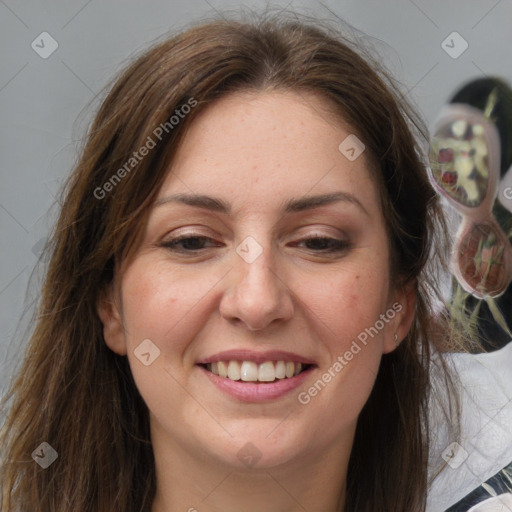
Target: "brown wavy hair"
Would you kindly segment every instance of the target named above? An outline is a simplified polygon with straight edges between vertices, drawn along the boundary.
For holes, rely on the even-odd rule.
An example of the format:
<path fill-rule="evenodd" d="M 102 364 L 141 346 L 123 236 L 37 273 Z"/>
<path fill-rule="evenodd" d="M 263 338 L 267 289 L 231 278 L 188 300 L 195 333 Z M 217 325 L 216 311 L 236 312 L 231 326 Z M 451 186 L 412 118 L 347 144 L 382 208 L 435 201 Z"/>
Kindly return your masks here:
<path fill-rule="evenodd" d="M 136 249 L 151 206 L 184 134 L 197 115 L 214 102 L 234 91 L 288 90 L 322 97 L 332 110 L 365 143 L 371 169 L 379 189 L 389 234 L 392 275 L 396 286 L 414 281 L 417 297 L 414 323 L 407 337 L 394 352 L 384 355 L 373 391 L 360 415 L 348 471 L 346 512 L 423 512 L 427 492 L 428 416 L 433 330 L 432 298 L 436 291 L 438 274 L 428 267 L 430 249 L 445 249 L 443 213 L 425 172 L 422 143 L 427 131 L 394 82 L 352 34 L 350 40 L 328 23 L 281 14 L 244 20 L 218 19 L 195 25 L 147 50 L 120 74 L 97 112 L 78 162 L 64 189 L 60 215 L 47 249 L 49 261 L 36 320 L 22 365 L 4 401 L 6 416 L 0 439 L 3 453 L 0 500 L 1 509 L 18 512 L 149 512 L 156 488 L 155 471 L 147 407 L 138 392 L 125 358 L 107 349 L 97 311 L 98 300 L 116 275 L 115 269 Z M 164 131 L 157 145 L 104 194 L 98 192 L 127 161 L 172 115 L 192 99 L 197 102 L 176 126 Z M 58 460 L 44 471 L 31 458 L 32 451 L 45 440 L 58 452 Z M 437 323 L 436 333 L 445 332 Z"/>

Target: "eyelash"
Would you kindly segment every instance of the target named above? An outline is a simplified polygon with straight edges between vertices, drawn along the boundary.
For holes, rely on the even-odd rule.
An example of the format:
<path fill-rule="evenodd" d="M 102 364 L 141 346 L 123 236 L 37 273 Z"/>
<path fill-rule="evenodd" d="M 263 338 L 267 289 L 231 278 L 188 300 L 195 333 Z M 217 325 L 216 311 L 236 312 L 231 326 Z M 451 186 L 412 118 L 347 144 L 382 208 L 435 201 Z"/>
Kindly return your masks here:
<path fill-rule="evenodd" d="M 344 252 L 350 249 L 351 245 L 349 241 L 325 236 L 315 236 L 299 240 L 297 243 L 316 241 L 328 242 L 327 243 L 332 246 L 328 249 L 323 249 L 319 251 L 311 250 L 316 253 L 323 254 L 334 254 Z M 186 234 L 166 241 L 162 243 L 162 246 L 173 252 L 192 255 L 196 254 L 200 251 L 203 251 L 209 248 L 189 249 L 177 248 L 177 245 L 186 241 L 195 240 L 205 240 L 214 241 L 212 238 L 200 235 Z M 332 248 L 333 243 L 336 248 Z"/>

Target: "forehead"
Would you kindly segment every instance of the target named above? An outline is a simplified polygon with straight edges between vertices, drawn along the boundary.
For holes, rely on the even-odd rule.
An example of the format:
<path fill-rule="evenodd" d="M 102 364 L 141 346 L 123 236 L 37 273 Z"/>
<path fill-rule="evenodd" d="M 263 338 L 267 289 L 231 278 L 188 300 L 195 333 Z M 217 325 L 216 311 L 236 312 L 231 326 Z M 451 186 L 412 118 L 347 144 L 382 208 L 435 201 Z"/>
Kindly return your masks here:
<path fill-rule="evenodd" d="M 334 115 L 327 102 L 312 94 L 276 91 L 234 93 L 218 100 L 201 112 L 190 126 L 176 154 L 158 197 L 160 199 L 171 193 L 207 193 L 225 198 L 239 209 L 251 205 L 267 209 L 290 198 L 339 191 L 356 196 L 365 205 L 379 208 L 376 186 L 368 168 L 365 152 L 352 161 L 338 148 L 353 133 L 348 125 Z"/>

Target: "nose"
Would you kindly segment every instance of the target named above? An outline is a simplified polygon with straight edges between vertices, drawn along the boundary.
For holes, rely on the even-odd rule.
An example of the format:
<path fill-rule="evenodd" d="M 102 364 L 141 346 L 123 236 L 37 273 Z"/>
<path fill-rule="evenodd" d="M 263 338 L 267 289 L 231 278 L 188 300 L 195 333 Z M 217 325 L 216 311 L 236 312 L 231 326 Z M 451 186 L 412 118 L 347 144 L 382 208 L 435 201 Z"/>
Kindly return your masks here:
<path fill-rule="evenodd" d="M 281 275 L 272 268 L 272 260 L 268 250 L 264 250 L 262 254 L 253 262 L 249 263 L 235 254 L 235 269 L 229 273 L 228 283 L 220 303 L 220 315 L 232 323 L 244 324 L 251 331 L 262 330 L 274 323 L 284 322 L 292 317 L 294 313 L 294 306 L 292 292 L 285 283 L 285 276 Z"/>

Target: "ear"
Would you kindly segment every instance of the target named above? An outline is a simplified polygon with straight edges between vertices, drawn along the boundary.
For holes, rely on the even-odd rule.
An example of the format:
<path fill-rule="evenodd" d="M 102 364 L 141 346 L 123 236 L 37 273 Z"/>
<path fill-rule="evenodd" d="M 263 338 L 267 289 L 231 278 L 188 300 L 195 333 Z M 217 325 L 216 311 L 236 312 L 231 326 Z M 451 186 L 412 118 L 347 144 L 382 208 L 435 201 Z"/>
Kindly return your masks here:
<path fill-rule="evenodd" d="M 387 327 L 383 347 L 383 353 L 389 353 L 396 349 L 408 333 L 414 319 L 416 299 L 416 284 L 415 280 L 411 280 L 402 286 L 393 293 L 392 300 L 389 311 L 393 310 L 396 314 Z M 395 341 L 395 333 L 397 336 Z"/>
<path fill-rule="evenodd" d="M 127 355 L 125 334 L 121 314 L 116 303 L 112 285 L 100 296 L 97 306 L 97 311 L 103 326 L 103 334 L 105 342 L 112 351 L 120 355 Z"/>

